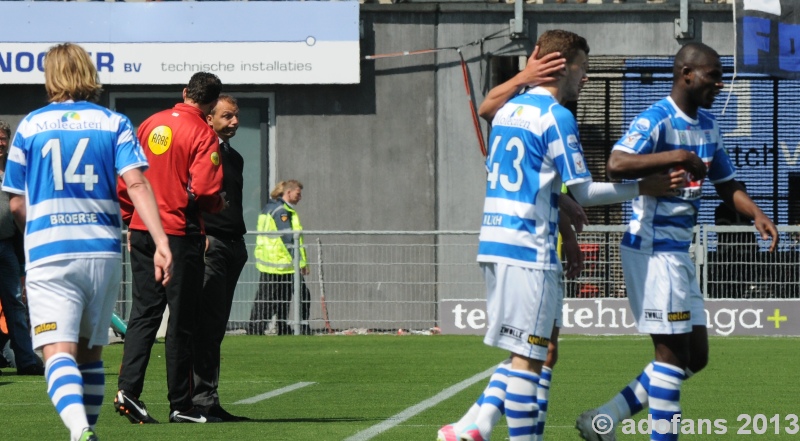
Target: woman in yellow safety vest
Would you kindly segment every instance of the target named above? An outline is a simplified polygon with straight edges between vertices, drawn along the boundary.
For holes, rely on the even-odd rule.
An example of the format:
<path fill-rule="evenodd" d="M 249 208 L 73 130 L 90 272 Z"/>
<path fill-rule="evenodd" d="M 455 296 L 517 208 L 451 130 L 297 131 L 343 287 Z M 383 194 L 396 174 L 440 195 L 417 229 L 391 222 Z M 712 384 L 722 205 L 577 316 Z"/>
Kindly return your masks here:
<path fill-rule="evenodd" d="M 286 231 L 283 235 L 258 235 L 255 249 L 256 267 L 261 272 L 259 287 L 251 312 L 249 334 L 263 335 L 273 315 L 276 315 L 276 331 L 279 336 L 293 334 L 287 322 L 292 300 L 295 274 L 293 256 L 295 249 L 299 250 L 299 263 L 301 275 L 301 333 L 305 335 L 310 333 L 308 322 L 310 307 L 310 292 L 306 286 L 302 276 L 308 274 L 307 260 L 302 234 L 295 240 L 295 233 L 303 229 L 295 207 L 302 197 L 303 184 L 296 180 L 280 181 L 270 194 L 270 199 L 259 216 L 257 227 L 258 232 Z"/>

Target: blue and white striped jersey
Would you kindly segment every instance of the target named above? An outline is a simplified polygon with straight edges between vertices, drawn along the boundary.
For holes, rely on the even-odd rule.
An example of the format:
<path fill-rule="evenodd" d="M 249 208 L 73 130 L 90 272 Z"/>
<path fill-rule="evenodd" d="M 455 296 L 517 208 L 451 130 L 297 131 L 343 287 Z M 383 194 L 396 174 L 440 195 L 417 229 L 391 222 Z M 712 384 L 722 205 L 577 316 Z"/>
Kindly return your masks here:
<path fill-rule="evenodd" d="M 492 123 L 490 138 L 491 145 L 486 164 L 488 174 L 482 226 L 480 231 L 478 261 L 503 263 L 535 269 L 560 270 L 562 266 L 557 254 L 558 199 L 561 193 L 562 182 L 568 185 L 591 181 L 591 176 L 585 163 L 576 120 L 570 111 L 559 104 L 548 90 L 538 87 L 529 90 L 513 98 L 498 111 Z"/>
<path fill-rule="evenodd" d="M 635 118 L 628 131 L 615 145 L 613 149 L 634 154 L 647 154 L 682 149 L 695 152 L 708 167 L 707 178 L 713 183 L 719 183 L 734 179 L 736 171 L 723 145 L 723 140 L 717 122 L 712 114 L 699 108 L 697 119 L 692 119 L 681 111 L 669 96 L 656 103 Z M 632 212 L 627 230 L 622 239 L 622 246 L 649 254 L 656 252 L 687 252 L 692 242 L 692 230 L 696 223 L 701 200 L 703 180 L 692 180 L 678 197 L 662 197 L 640 196 L 632 201 Z"/>
<path fill-rule="evenodd" d="M 117 176 L 133 168 L 147 169 L 147 161 L 127 117 L 92 103 L 67 101 L 48 105 L 29 114 L 19 125 L 10 148 L 3 190 L 25 196 L 27 216 L 25 238 L 26 262 L 28 268 L 49 262 L 80 257 L 104 257 L 119 258 L 121 254 L 121 225 L 119 204 L 117 194 Z"/>

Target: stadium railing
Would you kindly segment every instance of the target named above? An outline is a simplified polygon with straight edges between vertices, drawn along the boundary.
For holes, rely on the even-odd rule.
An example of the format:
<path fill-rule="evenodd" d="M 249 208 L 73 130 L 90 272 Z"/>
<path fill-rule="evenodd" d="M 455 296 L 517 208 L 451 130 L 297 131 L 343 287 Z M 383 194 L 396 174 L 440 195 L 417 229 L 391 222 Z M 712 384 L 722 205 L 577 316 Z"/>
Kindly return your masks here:
<path fill-rule="evenodd" d="M 485 294 L 481 273 L 475 261 L 478 231 L 304 231 L 304 239 L 310 273 L 304 278 L 311 295 L 309 324 L 313 333 L 334 333 L 395 332 L 399 329 L 427 332 L 439 325 L 438 307 L 441 301 L 451 299 L 483 299 Z M 762 240 L 752 227 L 703 225 L 695 228 L 695 239 L 691 250 L 704 297 L 711 299 L 799 299 L 800 292 L 800 226 L 779 226 L 781 242 L 774 254 L 768 252 L 768 242 Z M 627 296 L 619 258 L 619 245 L 624 226 L 590 226 L 578 237 L 585 254 L 585 269 L 579 278 L 565 281 L 566 298 L 618 298 Z M 256 233 L 252 232 L 245 237 L 250 257 L 238 283 L 228 328 L 230 332 L 243 332 L 247 327 L 260 278 L 253 257 Z M 116 313 L 126 319 L 130 310 L 131 284 L 129 255 L 123 245 L 123 277 Z M 299 319 L 297 306 L 301 296 L 294 295 L 289 316 L 291 323 Z M 299 293 L 299 283 L 293 289 Z"/>

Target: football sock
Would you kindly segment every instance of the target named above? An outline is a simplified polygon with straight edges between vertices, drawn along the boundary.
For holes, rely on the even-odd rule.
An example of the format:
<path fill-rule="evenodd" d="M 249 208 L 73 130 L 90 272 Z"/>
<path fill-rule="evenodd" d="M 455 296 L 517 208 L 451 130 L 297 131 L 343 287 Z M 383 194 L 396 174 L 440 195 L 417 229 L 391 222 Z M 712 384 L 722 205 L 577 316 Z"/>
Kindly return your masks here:
<path fill-rule="evenodd" d="M 484 438 L 488 439 L 494 427 L 504 412 L 507 385 L 510 366 L 510 360 L 506 360 L 500 364 L 490 378 L 490 382 L 482 394 L 482 402 L 479 410 L 474 420 Z M 455 427 L 461 431 L 470 423 L 466 423 L 463 427 Z"/>
<path fill-rule="evenodd" d="M 650 381 L 654 363 L 650 362 L 639 376 L 631 382 L 607 403 L 597 409 L 599 414 L 609 415 L 616 426 L 621 421 L 630 417 L 648 406 Z"/>
<path fill-rule="evenodd" d="M 87 363 L 79 366 L 83 381 L 84 387 L 83 399 L 89 425 L 94 429 L 101 410 L 104 396 L 105 384 L 105 378 L 102 360 L 97 362 Z"/>
<path fill-rule="evenodd" d="M 478 399 L 462 417 L 457 423 L 453 423 L 453 427 L 456 434 L 459 434 L 464 431 L 464 429 L 475 421 L 480 410 L 480 407 L 483 402 L 484 397 L 483 393 Z"/>
<path fill-rule="evenodd" d="M 550 386 L 552 379 L 552 369 L 545 366 L 542 369 L 537 390 L 537 400 L 539 409 L 537 425 L 535 431 L 535 440 L 540 441 L 543 439 L 544 429 L 546 420 L 549 397 Z"/>
<path fill-rule="evenodd" d="M 675 415 L 680 415 L 680 389 L 685 376 L 683 369 L 662 362 L 653 362 L 653 371 L 650 376 L 649 396 L 650 396 L 649 411 L 652 427 L 651 441 L 677 441 L 680 428 L 680 421 L 673 427 L 672 420 Z M 667 425 L 664 421 L 658 420 L 666 420 Z"/>
<path fill-rule="evenodd" d="M 538 418 L 537 387 L 540 377 L 529 371 L 512 369 L 509 373 L 505 404 L 506 415 L 509 433 L 509 441 L 533 441 Z"/>
<path fill-rule="evenodd" d="M 69 353 L 56 353 L 47 360 L 45 370 L 49 396 L 64 424 L 70 431 L 72 439 L 78 440 L 84 428 L 89 426 L 83 402 L 83 380 L 74 358 Z"/>

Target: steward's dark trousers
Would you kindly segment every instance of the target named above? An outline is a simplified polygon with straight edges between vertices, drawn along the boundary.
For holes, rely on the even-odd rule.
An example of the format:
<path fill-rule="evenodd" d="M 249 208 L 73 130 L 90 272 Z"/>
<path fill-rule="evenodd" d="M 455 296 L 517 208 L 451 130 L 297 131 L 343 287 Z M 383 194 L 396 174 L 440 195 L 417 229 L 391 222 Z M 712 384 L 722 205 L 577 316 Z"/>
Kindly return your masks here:
<path fill-rule="evenodd" d="M 203 288 L 199 308 L 199 326 L 194 341 L 194 382 L 193 401 L 195 406 L 206 408 L 219 404 L 218 386 L 221 361 L 220 349 L 227 327 L 235 291 L 240 274 L 248 259 L 248 253 L 243 238 L 238 240 L 223 240 L 208 236 L 209 246 L 205 253 L 205 272 Z"/>
<path fill-rule="evenodd" d="M 153 239 L 148 232 L 133 230 L 131 236 L 131 268 L 133 279 L 132 291 L 133 302 L 124 343 L 124 352 L 117 387 L 138 396 L 142 393 L 145 373 L 159 326 L 166 306 L 170 309 L 165 346 L 168 394 L 171 410 L 186 411 L 192 407 L 191 391 L 192 387 L 192 338 L 197 326 L 197 303 L 200 297 L 204 270 L 203 253 L 205 246 L 205 236 L 168 236 L 173 259 L 173 269 L 170 283 L 165 287 L 154 279 L 153 257 L 156 249 Z"/>
<path fill-rule="evenodd" d="M 289 335 L 293 333 L 288 323 L 290 307 L 293 299 L 294 279 L 294 274 L 271 274 L 261 272 L 259 287 L 251 312 L 249 334 L 263 335 L 273 315 L 276 315 L 276 331 L 278 335 Z M 307 323 L 310 315 L 310 293 L 301 275 L 301 318 L 306 324 L 302 325 L 300 333 L 304 335 L 310 335 L 310 327 Z"/>

